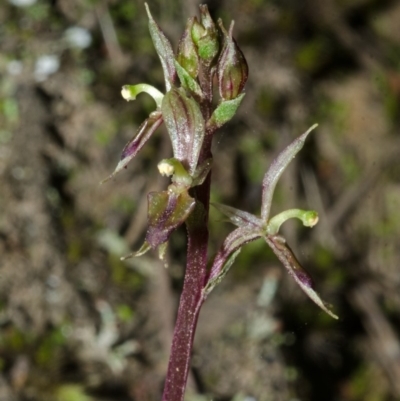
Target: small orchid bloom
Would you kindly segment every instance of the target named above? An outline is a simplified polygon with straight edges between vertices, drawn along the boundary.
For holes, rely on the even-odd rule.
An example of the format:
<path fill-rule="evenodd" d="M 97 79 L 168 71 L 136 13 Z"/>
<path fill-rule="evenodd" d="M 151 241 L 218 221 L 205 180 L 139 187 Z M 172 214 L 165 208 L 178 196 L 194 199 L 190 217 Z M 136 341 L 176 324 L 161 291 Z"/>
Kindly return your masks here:
<path fill-rule="evenodd" d="M 136 85 L 125 85 L 122 87 L 121 94 L 123 98 L 127 101 L 135 100 L 138 94 L 142 93 L 146 93 L 152 97 L 156 104 L 157 108 L 154 112 L 150 113 L 149 117 L 140 125 L 135 135 L 125 146 L 122 152 L 120 160 L 113 173 L 101 182 L 103 183 L 114 177 L 119 172 L 123 169 L 126 168 L 129 163 L 142 148 L 156 130 L 163 122 L 163 117 L 160 109 L 164 95 L 156 88 L 148 84 L 141 83 Z"/>
<path fill-rule="evenodd" d="M 162 160 L 158 165 L 160 174 L 171 177 L 171 183 L 166 191 L 152 192 L 148 194 L 148 228 L 144 244 L 138 251 L 122 258 L 124 260 L 131 257 L 141 256 L 151 249 L 158 249 L 160 259 L 164 258 L 167 242 L 172 233 L 181 225 L 184 223 L 194 209 L 196 204 L 195 199 L 189 195 L 189 189 L 202 184 L 210 171 L 212 164 L 212 160 L 208 159 L 199 165 L 192 175 L 188 172 L 180 161 L 174 158 Z"/>
<path fill-rule="evenodd" d="M 310 227 L 314 226 L 318 221 L 318 214 L 314 211 L 306 211 L 298 209 L 292 209 L 282 212 L 270 219 L 269 216 L 274 190 L 279 179 L 290 162 L 302 148 L 308 135 L 317 125 L 315 125 L 285 148 L 272 163 L 264 177 L 262 199 L 261 218 L 225 205 L 213 205 L 223 214 L 228 217 L 230 221 L 238 227 L 227 237 L 215 258 L 203 293 L 205 298 L 224 277 L 242 248 L 247 243 L 262 237 L 300 287 L 316 304 L 333 318 L 338 318 L 321 299 L 314 289 L 314 284 L 310 275 L 300 264 L 284 238 L 278 234 L 280 226 L 287 220 L 291 218 L 296 218 L 302 221 L 303 225 Z"/>

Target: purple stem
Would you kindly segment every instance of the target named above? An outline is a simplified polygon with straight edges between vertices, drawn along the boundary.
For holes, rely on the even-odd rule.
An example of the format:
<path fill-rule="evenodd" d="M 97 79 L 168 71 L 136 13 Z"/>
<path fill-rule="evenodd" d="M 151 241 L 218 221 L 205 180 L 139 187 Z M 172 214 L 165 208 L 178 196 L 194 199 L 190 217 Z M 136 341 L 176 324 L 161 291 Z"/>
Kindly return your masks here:
<path fill-rule="evenodd" d="M 180 300 L 173 338 L 170 357 L 164 389 L 162 401 L 183 401 L 189 370 L 194 337 L 200 310 L 204 300 L 203 290 L 205 286 L 207 277 L 208 220 L 210 197 L 211 171 L 202 185 L 193 188 L 193 195 L 196 200 L 196 206 L 186 222 L 188 237 L 187 262 L 183 287 Z M 200 107 L 205 121 L 211 117 L 212 82 L 213 72 L 207 69 L 200 72 L 199 79 L 205 98 Z M 213 132 L 211 130 L 206 133 L 199 158 L 198 165 L 212 156 L 211 147 Z"/>
<path fill-rule="evenodd" d="M 204 285 L 207 249 L 208 232 L 204 224 L 203 228 L 198 227 L 191 232 L 189 227 L 188 259 L 183 288 L 180 301 L 173 339 L 165 386 L 162 401 L 183 401 L 187 378 L 190 366 L 190 362 L 194 336 L 200 310 L 202 303 L 202 290 Z"/>
<path fill-rule="evenodd" d="M 207 270 L 208 226 L 208 216 L 210 192 L 211 175 L 210 173 L 202 185 L 194 188 L 194 196 L 197 200 L 195 209 L 186 221 L 188 237 L 187 262 L 184 281 L 174 332 L 170 356 L 162 401 L 183 401 L 189 370 L 194 337 L 200 310 L 204 300 L 202 291 L 205 285 Z M 200 158 L 200 162 L 211 156 L 211 134 L 205 141 Z"/>

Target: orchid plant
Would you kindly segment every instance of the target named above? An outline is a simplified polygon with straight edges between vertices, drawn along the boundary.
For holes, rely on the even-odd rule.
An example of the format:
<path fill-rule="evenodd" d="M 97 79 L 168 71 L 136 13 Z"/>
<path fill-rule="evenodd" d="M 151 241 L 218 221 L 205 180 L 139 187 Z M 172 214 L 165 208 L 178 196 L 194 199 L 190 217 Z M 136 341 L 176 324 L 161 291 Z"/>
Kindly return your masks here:
<path fill-rule="evenodd" d="M 319 220 L 316 212 L 297 209 L 290 209 L 270 218 L 271 203 L 276 184 L 287 166 L 300 150 L 315 125 L 287 146 L 272 163 L 263 180 L 262 186 L 261 215 L 257 216 L 225 205 L 217 204 L 212 205 L 238 227 L 227 236 L 208 269 L 208 219 L 210 200 L 211 171 L 213 162 L 211 146 L 214 133 L 234 116 L 245 95 L 244 89 L 248 76 L 248 67 L 244 56 L 233 37 L 233 21 L 227 31 L 220 19 L 217 25 L 213 22 L 206 5 L 200 5 L 200 18 L 189 18 L 186 27 L 175 54 L 169 41 L 151 15 L 149 7 L 145 4 L 149 22 L 149 30 L 163 69 L 166 90 L 164 94 L 149 84 L 124 85 L 121 96 L 128 101 L 134 100 L 138 94 L 145 92 L 155 99 L 156 108 L 140 126 L 135 136 L 123 149 L 121 159 L 110 178 L 122 170 L 137 154 L 155 131 L 164 123 L 172 143 L 173 157 L 159 161 L 158 168 L 161 174 L 171 177 L 171 183 L 165 191 L 148 193 L 148 229 L 144 243 L 139 250 L 123 258 L 139 256 L 152 249 L 157 250 L 163 260 L 169 238 L 178 227 L 185 223 L 188 235 L 187 262 L 184 281 L 173 338 L 171 352 L 162 401 L 183 401 L 195 331 L 201 306 L 211 292 L 227 273 L 244 244 L 259 239 L 263 239 L 306 294 L 320 307 L 333 318 L 338 318 L 321 299 L 315 290 L 311 276 L 303 269 L 283 237 L 279 233 L 280 226 L 288 219 L 297 218 L 307 227 L 313 227 Z M 214 101 L 214 82 L 218 84 L 219 100 Z"/>

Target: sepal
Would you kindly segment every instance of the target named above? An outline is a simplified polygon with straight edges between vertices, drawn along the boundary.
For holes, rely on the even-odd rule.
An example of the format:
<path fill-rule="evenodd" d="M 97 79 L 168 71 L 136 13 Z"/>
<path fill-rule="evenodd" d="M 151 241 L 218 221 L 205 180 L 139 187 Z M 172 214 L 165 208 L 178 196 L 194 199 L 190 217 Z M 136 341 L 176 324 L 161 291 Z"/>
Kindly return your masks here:
<path fill-rule="evenodd" d="M 322 300 L 314 289 L 314 284 L 310 275 L 299 263 L 293 252 L 282 237 L 276 235 L 274 236 L 268 236 L 264 237 L 266 242 L 287 270 L 289 274 L 293 277 L 302 290 L 307 294 L 309 298 L 328 314 L 335 319 L 339 317 L 333 313 L 328 307 L 327 303 Z"/>
<path fill-rule="evenodd" d="M 162 244 L 167 242 L 170 236 L 175 229 L 185 222 L 187 218 L 193 210 L 195 206 L 195 200 L 190 196 L 186 190 L 181 192 L 175 191 L 172 184 L 167 191 L 157 192 L 152 192 L 148 194 L 148 230 L 146 236 L 146 240 L 150 245 L 154 249 Z"/>
<path fill-rule="evenodd" d="M 230 221 L 230 222 L 239 227 L 248 227 L 252 226 L 259 229 L 261 232 L 262 228 L 262 221 L 254 215 L 244 211 L 225 205 L 217 203 L 211 203 L 211 205 L 215 207 L 218 211 L 225 215 Z"/>
<path fill-rule="evenodd" d="M 203 296 L 205 300 L 211 292 L 222 280 L 226 275 L 230 269 L 237 257 L 241 251 L 241 247 L 227 256 L 224 260 L 220 262 L 222 265 L 220 268 L 219 273 L 215 275 L 207 281 L 207 283 L 203 290 Z"/>
<path fill-rule="evenodd" d="M 101 182 L 103 183 L 107 181 L 113 177 L 124 168 L 126 167 L 131 160 L 135 157 L 158 127 L 162 124 L 163 118 L 161 112 L 157 111 L 151 113 L 149 117 L 140 125 L 134 138 L 131 139 L 125 146 L 122 152 L 120 161 L 112 174 Z"/>
<path fill-rule="evenodd" d="M 224 242 L 214 259 L 213 264 L 211 267 L 208 279 L 203 291 L 204 297 L 206 298 L 210 292 L 214 289 L 216 285 L 220 283 L 223 278 L 227 273 L 239 253 L 242 246 L 261 237 L 261 234 L 256 230 L 251 227 L 239 227 L 230 233 Z"/>
<path fill-rule="evenodd" d="M 153 18 L 150 11 L 149 7 L 147 3 L 145 3 L 145 6 L 149 21 L 149 29 L 152 40 L 157 53 L 160 59 L 162 66 L 164 74 L 166 89 L 168 91 L 170 90 L 175 81 L 176 75 L 174 60 L 175 60 L 174 55 L 171 44 L 167 38 Z"/>
<path fill-rule="evenodd" d="M 121 262 L 122 261 L 135 257 L 138 257 L 143 255 L 147 253 L 151 248 L 150 244 L 146 241 L 145 241 L 139 250 L 128 255 L 120 258 Z"/>
<path fill-rule="evenodd" d="M 195 171 L 205 135 L 205 125 L 203 117 L 197 102 L 193 99 L 188 97 L 183 89 L 179 89 L 173 88 L 164 96 L 161 108 L 164 120 L 171 139 L 174 157 L 181 161 L 191 176 Z"/>
<path fill-rule="evenodd" d="M 286 168 L 292 160 L 302 148 L 306 139 L 310 132 L 316 128 L 319 124 L 315 124 L 306 131 L 306 132 L 296 139 L 283 150 L 274 160 L 263 178 L 262 191 L 262 196 L 261 219 L 266 223 L 267 223 L 269 216 L 273 196 L 276 185 L 281 176 Z"/>

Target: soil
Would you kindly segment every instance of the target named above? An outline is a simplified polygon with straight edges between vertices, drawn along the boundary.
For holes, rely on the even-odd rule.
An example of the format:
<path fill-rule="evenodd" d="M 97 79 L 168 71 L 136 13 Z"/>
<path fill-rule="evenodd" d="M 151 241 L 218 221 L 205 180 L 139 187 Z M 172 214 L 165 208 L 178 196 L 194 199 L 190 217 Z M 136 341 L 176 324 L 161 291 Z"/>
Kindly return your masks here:
<path fill-rule="evenodd" d="M 338 401 L 400 401 L 400 272 L 400 199 L 399 138 L 400 63 L 399 2 L 371 0 L 314 2 L 210 1 L 210 13 L 226 22 L 235 19 L 234 35 L 247 59 L 250 70 L 246 96 L 235 119 L 222 129 L 215 142 L 212 199 L 258 214 L 263 175 L 276 153 L 315 122 L 320 125 L 278 185 L 273 208 L 275 212 L 294 207 L 317 210 L 321 221 L 311 230 L 288 221 L 282 231 L 296 254 L 312 274 L 322 298 L 329 301 L 340 318 L 337 322 L 318 309 L 297 287 L 262 241 L 247 245 L 230 272 L 204 305 L 199 321 L 187 394 L 187 401 Z M 141 94 L 135 102 L 125 102 L 120 95 L 121 85 L 145 82 L 163 89 L 162 70 L 151 43 L 143 4 L 134 1 L 40 0 L 21 8 L 10 0 L 0 6 L 0 401 L 156 401 L 161 396 L 184 271 L 186 239 L 184 229 L 176 231 L 168 248 L 168 269 L 152 253 L 122 262 L 119 258 L 140 247 L 146 232 L 147 192 L 165 189 L 169 181 L 158 176 L 157 162 L 172 153 L 166 130 L 160 129 L 128 168 L 106 183 L 99 185 L 115 168 L 124 145 L 155 106 L 152 100 Z M 197 1 L 163 3 L 155 0 L 148 5 L 176 48 L 186 18 L 196 13 Z M 214 209 L 210 217 L 210 258 L 232 228 Z M 67 28 L 80 27 L 92 40 L 81 48 L 67 40 Z M 43 55 L 55 69 L 46 73 L 39 71 L 38 62 Z"/>

